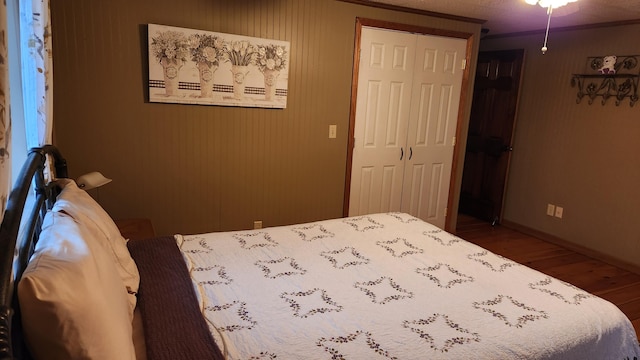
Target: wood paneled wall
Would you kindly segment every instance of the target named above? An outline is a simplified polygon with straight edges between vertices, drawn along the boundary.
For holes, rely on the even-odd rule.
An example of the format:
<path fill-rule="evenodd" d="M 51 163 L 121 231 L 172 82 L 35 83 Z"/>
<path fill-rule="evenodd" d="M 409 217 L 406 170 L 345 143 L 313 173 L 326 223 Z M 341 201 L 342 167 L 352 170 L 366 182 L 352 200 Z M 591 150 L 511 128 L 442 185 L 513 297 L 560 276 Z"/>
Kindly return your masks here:
<path fill-rule="evenodd" d="M 630 40 L 623 34 L 637 34 L 640 30 L 640 24 L 568 31 L 551 31 L 549 35 L 549 49 L 545 56 L 540 51 L 545 33 L 480 41 L 482 50 L 524 48 L 526 52 L 520 104 L 517 119 L 511 168 L 505 202 L 505 220 L 552 236 L 630 264 L 640 267 L 640 234 L 638 227 L 640 210 L 640 105 L 630 107 L 628 98 L 617 107 L 613 97 L 603 106 L 599 97 L 590 106 L 586 97 L 577 105 L 577 89 L 571 86 L 572 73 L 585 73 L 588 57 L 593 56 L 640 54 L 640 48 L 636 42 Z M 547 203 L 564 207 L 563 219 L 546 216 Z"/>
<path fill-rule="evenodd" d="M 480 24 L 375 8 L 333 0 L 162 0 L 108 1 L 67 0 L 52 2 L 54 62 L 54 142 L 68 159 L 72 177 L 97 169 L 115 181 L 92 193 L 114 218 L 149 217 L 158 234 L 191 233 L 251 228 L 254 220 L 261 220 L 268 226 L 340 217 L 343 207 L 355 26 L 356 16 L 479 34 Z M 286 109 L 268 109 L 149 103 L 147 91 L 147 41 L 146 26 L 152 23 L 287 41 L 291 42 L 288 105 Z M 337 124 L 337 139 L 328 139 L 329 124 Z"/>

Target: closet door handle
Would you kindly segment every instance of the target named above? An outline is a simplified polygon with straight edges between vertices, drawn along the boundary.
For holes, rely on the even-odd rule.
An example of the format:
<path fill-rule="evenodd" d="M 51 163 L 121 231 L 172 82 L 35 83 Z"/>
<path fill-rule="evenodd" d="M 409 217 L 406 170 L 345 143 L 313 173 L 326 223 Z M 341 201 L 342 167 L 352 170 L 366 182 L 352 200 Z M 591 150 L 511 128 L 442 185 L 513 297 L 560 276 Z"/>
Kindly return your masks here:
<path fill-rule="evenodd" d="M 410 149 L 410 153 L 409 160 L 413 159 L 412 158 L 412 153 L 413 155 L 412 148 L 411 146 Z"/>
<path fill-rule="evenodd" d="M 401 150 L 401 155 L 400 160 L 402 160 L 404 155 L 404 151 L 402 147 Z"/>

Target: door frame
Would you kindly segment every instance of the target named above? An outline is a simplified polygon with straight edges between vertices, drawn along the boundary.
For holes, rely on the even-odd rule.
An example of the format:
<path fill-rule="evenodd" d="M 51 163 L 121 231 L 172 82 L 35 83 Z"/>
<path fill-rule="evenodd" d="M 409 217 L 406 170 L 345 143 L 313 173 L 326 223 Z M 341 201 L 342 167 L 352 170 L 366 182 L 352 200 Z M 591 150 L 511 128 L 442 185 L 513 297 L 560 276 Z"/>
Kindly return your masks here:
<path fill-rule="evenodd" d="M 350 114 L 348 134 L 345 186 L 343 205 L 343 216 L 348 216 L 349 208 L 352 165 L 353 159 L 353 151 L 355 144 L 355 136 L 356 104 L 358 87 L 359 65 L 361 50 L 361 34 L 363 26 L 374 27 L 382 29 L 402 31 L 412 33 L 466 39 L 467 43 L 465 56 L 466 64 L 463 75 L 456 127 L 456 141 L 454 147 L 451 172 L 445 224 L 445 231 L 455 232 L 455 225 L 448 221 L 455 205 L 454 196 L 458 190 L 455 186 L 460 158 L 459 154 L 461 141 L 462 127 L 466 115 L 464 111 L 467 107 L 467 97 L 469 86 L 472 53 L 474 40 L 474 34 L 470 33 L 432 28 L 357 17 L 356 23 L 353 68 L 351 93 Z M 465 146 L 466 141 L 461 145 Z"/>

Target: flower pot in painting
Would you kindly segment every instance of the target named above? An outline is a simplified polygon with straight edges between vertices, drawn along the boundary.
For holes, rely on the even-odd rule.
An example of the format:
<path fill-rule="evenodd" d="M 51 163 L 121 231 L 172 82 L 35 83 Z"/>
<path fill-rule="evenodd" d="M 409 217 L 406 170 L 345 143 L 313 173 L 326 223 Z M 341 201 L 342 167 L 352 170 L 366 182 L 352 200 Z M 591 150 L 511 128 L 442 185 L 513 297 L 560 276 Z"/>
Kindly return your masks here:
<path fill-rule="evenodd" d="M 275 70 L 265 69 L 263 72 L 264 77 L 265 95 L 265 100 L 270 101 L 276 100 L 275 99 L 276 87 L 277 83 L 277 79 L 279 75 L 279 71 Z"/>
<path fill-rule="evenodd" d="M 218 67 L 218 65 L 209 65 L 205 62 L 199 62 L 197 66 L 199 71 L 200 86 L 201 94 L 201 98 L 209 98 L 213 97 L 214 74 Z"/>
<path fill-rule="evenodd" d="M 178 91 L 179 81 L 179 72 L 182 67 L 184 63 L 182 60 L 168 60 L 167 58 L 163 58 L 160 62 L 163 68 L 165 91 L 166 95 L 169 96 L 177 95 Z"/>
<path fill-rule="evenodd" d="M 244 98 L 245 86 L 245 82 L 248 71 L 248 66 L 236 65 L 232 65 L 231 71 L 233 75 L 233 86 L 234 98 L 239 100 Z"/>

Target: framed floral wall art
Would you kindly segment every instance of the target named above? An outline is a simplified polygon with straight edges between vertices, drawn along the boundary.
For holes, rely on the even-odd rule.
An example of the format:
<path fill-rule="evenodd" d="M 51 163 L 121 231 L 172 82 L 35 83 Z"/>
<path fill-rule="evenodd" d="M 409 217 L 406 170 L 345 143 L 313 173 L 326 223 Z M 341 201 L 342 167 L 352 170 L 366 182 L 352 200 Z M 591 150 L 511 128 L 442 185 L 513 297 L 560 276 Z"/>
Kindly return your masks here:
<path fill-rule="evenodd" d="M 149 101 L 154 102 L 275 108 L 286 108 L 288 88 L 289 56 L 290 42 L 160 25 L 148 24 L 149 66 Z"/>

